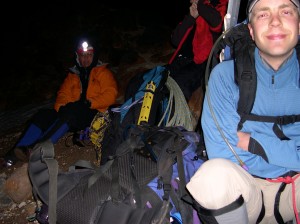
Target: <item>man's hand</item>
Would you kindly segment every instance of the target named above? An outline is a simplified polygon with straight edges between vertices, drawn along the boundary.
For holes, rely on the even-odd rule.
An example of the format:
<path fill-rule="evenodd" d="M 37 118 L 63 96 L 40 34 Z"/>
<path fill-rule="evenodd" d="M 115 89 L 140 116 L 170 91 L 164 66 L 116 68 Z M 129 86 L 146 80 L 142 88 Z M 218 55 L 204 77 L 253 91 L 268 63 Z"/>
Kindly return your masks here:
<path fill-rule="evenodd" d="M 248 151 L 249 144 L 250 140 L 250 136 L 251 137 L 249 133 L 245 133 L 245 132 L 238 131 L 237 133 L 239 140 L 237 146 L 238 147 L 244 150 L 244 151 Z"/>
<path fill-rule="evenodd" d="M 189 9 L 190 9 L 190 15 L 196 19 L 199 15 L 197 8 L 198 0 L 191 0 L 190 3 L 191 1 L 191 5 Z"/>
<path fill-rule="evenodd" d="M 91 106 L 91 102 L 89 100 L 85 100 L 84 103 L 89 109 Z"/>

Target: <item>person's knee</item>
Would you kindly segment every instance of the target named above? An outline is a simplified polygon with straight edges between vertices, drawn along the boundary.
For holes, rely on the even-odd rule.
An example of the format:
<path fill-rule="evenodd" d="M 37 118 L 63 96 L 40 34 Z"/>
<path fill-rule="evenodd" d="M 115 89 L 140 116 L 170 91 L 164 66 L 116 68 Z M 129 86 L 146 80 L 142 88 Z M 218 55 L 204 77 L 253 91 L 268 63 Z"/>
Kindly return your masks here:
<path fill-rule="evenodd" d="M 201 221 L 205 223 L 217 224 L 220 223 L 226 224 L 237 223 L 249 223 L 249 221 L 247 213 L 246 205 L 242 196 L 243 195 L 239 195 L 241 196 L 231 203 L 221 208 L 217 209 L 208 209 L 204 207 L 203 207 L 198 203 L 194 201 L 194 207 L 196 210 L 198 214 Z"/>
<path fill-rule="evenodd" d="M 46 130 L 54 123 L 58 116 L 57 117 L 57 112 L 53 109 L 41 109 L 33 116 L 32 120 L 32 124 L 36 125 L 39 128 L 44 131 Z"/>
<path fill-rule="evenodd" d="M 240 166 L 228 160 L 219 158 L 217 159 L 211 159 L 205 162 L 194 175 L 186 186 L 191 195 L 197 203 L 198 203 L 204 208 L 208 210 L 221 210 L 227 206 L 234 204 L 237 199 L 242 197 L 243 201 L 247 206 L 247 210 L 249 221 L 257 220 L 262 207 L 262 197 L 261 190 L 257 185 L 255 179 Z M 232 207 L 237 209 L 239 207 Z"/>
<path fill-rule="evenodd" d="M 222 159 L 212 159 L 205 162 L 198 170 L 191 179 L 189 183 L 187 184 L 187 188 L 196 201 L 200 203 L 205 207 L 214 209 L 222 207 L 237 199 L 241 195 L 241 191 L 233 191 L 233 171 L 235 173 L 236 165 L 228 160 Z M 221 201 L 225 199 L 227 201 Z"/>

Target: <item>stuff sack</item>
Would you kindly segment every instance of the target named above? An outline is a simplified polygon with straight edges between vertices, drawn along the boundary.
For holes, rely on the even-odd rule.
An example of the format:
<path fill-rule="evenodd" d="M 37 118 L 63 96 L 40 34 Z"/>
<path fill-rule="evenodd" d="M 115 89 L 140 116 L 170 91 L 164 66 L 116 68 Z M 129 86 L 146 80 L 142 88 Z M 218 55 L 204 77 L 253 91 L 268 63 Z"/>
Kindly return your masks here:
<path fill-rule="evenodd" d="M 68 172 L 58 171 L 58 165 L 54 157 L 54 147 L 50 141 L 43 142 L 37 145 L 31 155 L 29 163 L 29 176 L 31 180 L 34 194 L 48 209 L 49 223 L 96 223 L 100 224 L 113 223 L 125 224 L 130 223 L 169 223 L 172 215 L 176 213 L 182 214 L 182 223 L 193 223 L 193 207 L 181 199 L 185 192 L 186 177 L 195 172 L 202 163 L 198 160 L 193 170 L 188 171 L 183 159 L 188 154 L 194 159 L 197 155 L 195 142 L 189 143 L 184 134 L 191 136 L 197 134 L 174 127 L 162 128 L 155 127 L 137 126 L 129 130 L 128 138 L 118 146 L 115 156 L 111 157 L 105 165 L 98 167 L 90 166 L 87 161 L 80 161 L 70 168 Z M 158 195 L 149 184 L 156 180 L 156 188 L 161 190 L 162 194 Z M 184 150 L 190 145 L 194 145 L 188 150 L 191 154 Z M 194 162 L 188 158 L 187 163 Z M 175 180 L 177 188 L 173 187 Z M 178 174 L 173 173 L 176 169 Z"/>

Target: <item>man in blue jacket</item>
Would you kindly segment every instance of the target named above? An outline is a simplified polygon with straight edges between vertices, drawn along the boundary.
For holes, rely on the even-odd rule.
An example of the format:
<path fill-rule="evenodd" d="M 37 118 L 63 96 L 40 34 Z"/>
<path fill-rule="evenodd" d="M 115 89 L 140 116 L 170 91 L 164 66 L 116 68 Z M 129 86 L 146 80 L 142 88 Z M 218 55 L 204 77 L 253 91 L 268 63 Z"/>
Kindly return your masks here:
<path fill-rule="evenodd" d="M 208 85 L 208 91 L 204 102 L 202 118 L 202 127 L 209 160 L 203 164 L 187 185 L 188 190 L 199 205 L 200 216 L 207 223 L 285 223 L 294 219 L 299 223 L 300 197 L 300 122 L 280 126 L 287 139 L 283 140 L 278 138 L 272 129 L 273 123 L 253 121 L 246 121 L 241 130 L 237 131 L 237 125 L 241 119 L 237 111 L 239 95 L 239 89 L 234 80 L 234 62 L 230 60 L 218 64 L 212 71 Z M 256 96 L 252 112 L 259 115 L 270 116 L 300 115 L 300 91 L 299 64 L 295 48 L 298 41 L 300 23 L 299 12 L 299 0 L 249 0 L 247 8 L 249 22 L 248 27 L 252 38 L 256 45 L 254 53 L 255 67 L 257 75 L 257 85 Z M 239 165 L 242 160 L 243 167 Z"/>

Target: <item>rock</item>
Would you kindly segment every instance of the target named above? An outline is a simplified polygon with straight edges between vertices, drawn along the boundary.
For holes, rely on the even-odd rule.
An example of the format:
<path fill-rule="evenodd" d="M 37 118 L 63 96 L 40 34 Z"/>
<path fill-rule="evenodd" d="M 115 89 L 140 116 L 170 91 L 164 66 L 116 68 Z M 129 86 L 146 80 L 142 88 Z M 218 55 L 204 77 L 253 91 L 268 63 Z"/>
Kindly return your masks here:
<path fill-rule="evenodd" d="M 16 203 L 20 203 L 32 197 L 32 188 L 30 180 L 28 174 L 27 170 L 28 168 L 28 163 L 24 163 L 21 167 L 17 168 L 6 181 L 4 187 L 4 192 Z"/>
<path fill-rule="evenodd" d="M 0 208 L 3 207 L 7 207 L 12 205 L 13 203 L 12 199 L 6 195 L 2 192 L 0 192 Z"/>

